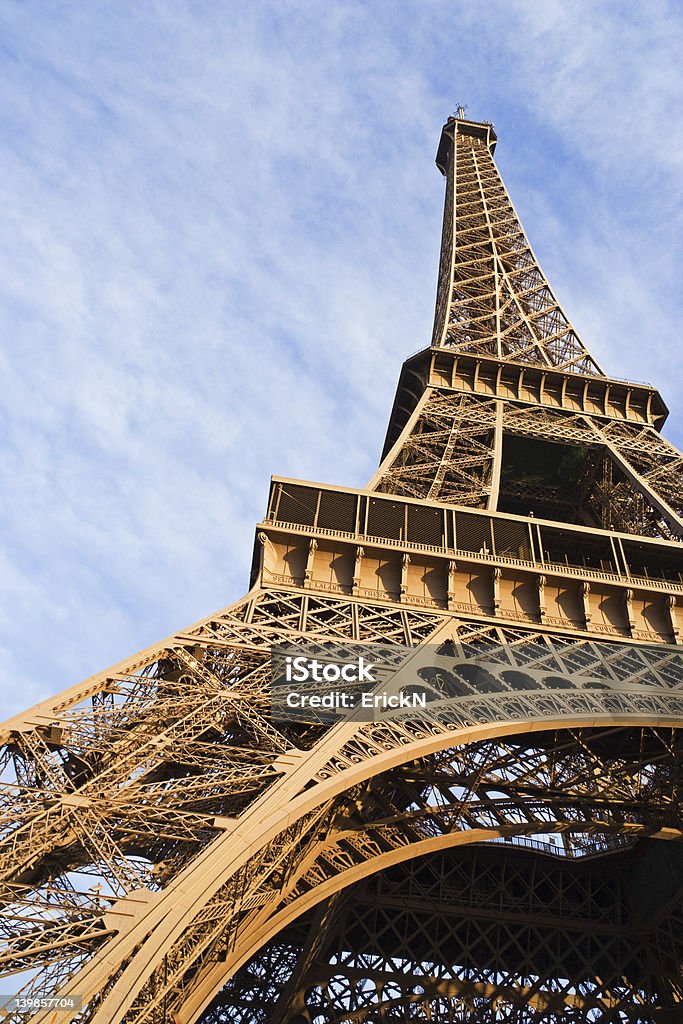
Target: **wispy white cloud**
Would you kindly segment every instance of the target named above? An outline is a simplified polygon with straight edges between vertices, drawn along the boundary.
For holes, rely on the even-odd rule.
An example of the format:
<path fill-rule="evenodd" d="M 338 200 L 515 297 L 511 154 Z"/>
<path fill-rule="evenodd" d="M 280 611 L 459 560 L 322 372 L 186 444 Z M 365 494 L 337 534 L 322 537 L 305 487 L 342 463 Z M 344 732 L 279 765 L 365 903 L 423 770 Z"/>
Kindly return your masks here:
<path fill-rule="evenodd" d="M 4 497 L 0 665 L 8 714 L 239 597 L 246 585 L 255 521 L 261 516 L 271 472 L 361 486 L 375 469 L 401 359 L 428 342 L 433 305 L 443 189 L 432 162 L 441 123 L 459 99 L 469 103 L 471 116 L 494 119 L 500 134 L 499 164 L 552 283 L 596 356 L 614 373 L 661 382 L 672 407 L 683 395 L 671 372 L 680 306 L 680 80 L 681 20 L 675 4 L 455 3 L 441 0 L 386 2 L 215 4 L 92 2 L 53 7 L 30 1 L 4 6 L 4 88 L 0 98 L 3 218 L 8 243 L 0 257 L 0 307 L 3 318 L 0 488 Z"/>

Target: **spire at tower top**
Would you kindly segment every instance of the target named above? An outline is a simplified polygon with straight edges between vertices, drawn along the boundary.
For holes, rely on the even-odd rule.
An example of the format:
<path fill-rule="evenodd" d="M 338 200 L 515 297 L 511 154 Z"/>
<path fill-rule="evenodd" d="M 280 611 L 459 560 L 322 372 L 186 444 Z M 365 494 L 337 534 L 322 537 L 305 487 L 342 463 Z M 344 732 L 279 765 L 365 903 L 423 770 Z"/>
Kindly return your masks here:
<path fill-rule="evenodd" d="M 443 128 L 435 162 L 447 179 L 438 290 L 432 346 L 512 361 L 544 366 L 586 375 L 604 375 L 601 368 L 584 345 L 554 295 L 536 259 L 493 159 L 497 138 L 492 123 L 463 117 L 467 107 L 458 103 L 456 114 L 450 116 Z"/>

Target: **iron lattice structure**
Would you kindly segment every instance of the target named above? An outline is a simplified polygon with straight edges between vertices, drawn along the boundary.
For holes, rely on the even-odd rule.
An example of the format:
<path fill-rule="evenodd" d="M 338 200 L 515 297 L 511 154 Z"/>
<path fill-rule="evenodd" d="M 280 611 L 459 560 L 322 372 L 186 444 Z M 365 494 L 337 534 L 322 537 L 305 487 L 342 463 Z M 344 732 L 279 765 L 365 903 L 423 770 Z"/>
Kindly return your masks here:
<path fill-rule="evenodd" d="M 683 783 L 682 456 L 659 434 L 668 410 L 655 389 L 608 378 L 577 336 L 538 266 L 493 160 L 496 137 L 491 126 L 454 116 L 444 127 L 436 161 L 446 178 L 446 199 L 433 344 L 404 363 L 379 471 L 364 491 L 275 478 L 256 541 L 250 592 L 236 604 L 10 720 L 3 726 L 2 879 L 5 990 L 81 997 L 81 1010 L 10 1010 L 12 1020 L 106 1024 L 441 1022 L 672 1021 L 682 1019 L 683 881 L 680 794 Z M 436 654 L 427 677 L 443 712 L 429 722 L 398 716 L 373 722 L 282 722 L 270 715 L 270 648 L 290 641 L 324 652 L 329 644 L 373 644 L 396 660 L 396 674 L 412 672 L 428 646 Z"/>

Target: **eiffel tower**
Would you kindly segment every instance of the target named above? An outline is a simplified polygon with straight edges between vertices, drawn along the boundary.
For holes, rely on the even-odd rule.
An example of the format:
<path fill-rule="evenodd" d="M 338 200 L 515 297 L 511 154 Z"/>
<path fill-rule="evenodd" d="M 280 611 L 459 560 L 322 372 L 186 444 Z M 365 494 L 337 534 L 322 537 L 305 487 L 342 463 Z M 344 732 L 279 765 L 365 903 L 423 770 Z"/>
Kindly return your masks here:
<path fill-rule="evenodd" d="M 433 341 L 403 364 L 379 470 L 364 490 L 274 477 L 264 520 L 257 526 L 250 591 L 230 607 L 17 716 L 3 725 L 3 991 L 20 993 L 4 1012 L 11 1021 L 107 1024 L 385 1024 L 389 1022 L 671 1022 L 683 1019 L 683 853 L 681 825 L 683 693 L 683 516 L 682 456 L 659 433 L 668 411 L 655 388 L 609 378 L 582 343 L 538 266 L 494 161 L 495 131 L 458 111 L 443 127 L 437 157 L 446 192 Z M 428 648 L 449 666 L 431 672 L 448 713 L 423 720 L 403 713 L 371 721 L 278 721 L 271 713 L 270 649 L 286 642 L 324 651 L 331 645 L 369 644 L 417 658 Z"/>

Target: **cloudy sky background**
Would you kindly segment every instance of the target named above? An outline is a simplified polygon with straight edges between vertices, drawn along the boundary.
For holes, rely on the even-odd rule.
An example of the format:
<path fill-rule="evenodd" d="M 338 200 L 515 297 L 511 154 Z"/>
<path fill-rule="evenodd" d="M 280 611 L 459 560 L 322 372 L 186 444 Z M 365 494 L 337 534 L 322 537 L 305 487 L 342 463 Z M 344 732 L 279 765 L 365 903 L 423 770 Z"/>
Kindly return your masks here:
<path fill-rule="evenodd" d="M 430 339 L 444 184 L 433 163 L 441 124 L 461 100 L 471 117 L 493 120 L 500 138 L 496 159 L 546 274 L 585 341 L 611 374 L 658 384 L 673 412 L 665 433 L 680 446 L 683 436 L 681 237 L 683 21 L 678 3 L 422 0 L 264 0 L 248 5 L 236 0 L 71 0 L 0 2 L 2 62 L 0 172 L 4 242 L 0 254 L 1 374 L 0 719 L 51 694 L 237 599 L 246 591 L 255 523 L 262 517 L 271 472 L 362 487 L 376 467 L 401 361 Z"/>

